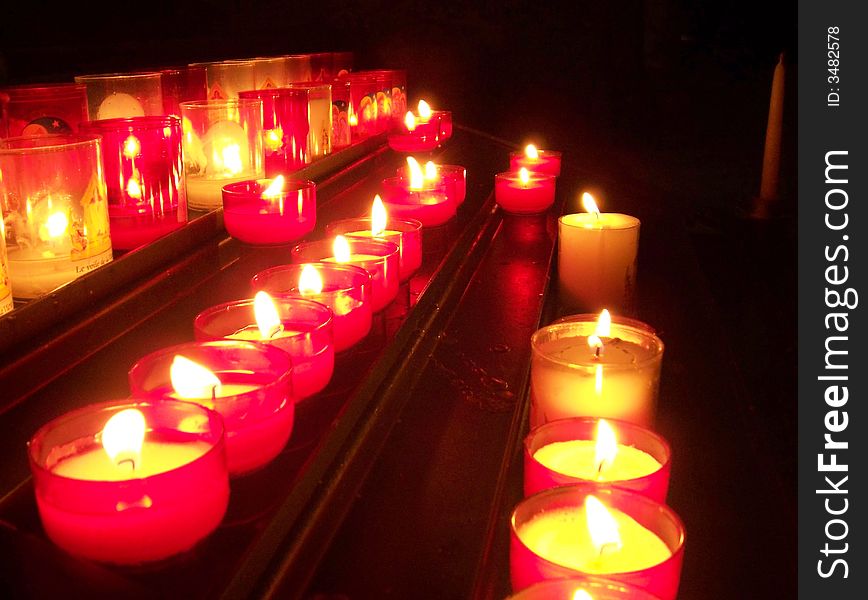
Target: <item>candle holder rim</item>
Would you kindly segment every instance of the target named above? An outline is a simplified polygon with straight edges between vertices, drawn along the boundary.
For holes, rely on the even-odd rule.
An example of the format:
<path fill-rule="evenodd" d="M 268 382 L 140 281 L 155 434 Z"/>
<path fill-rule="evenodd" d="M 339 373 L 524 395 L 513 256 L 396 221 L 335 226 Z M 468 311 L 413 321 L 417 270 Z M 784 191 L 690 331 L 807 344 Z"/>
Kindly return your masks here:
<path fill-rule="evenodd" d="M 354 237 L 346 238 L 352 249 L 352 245 L 370 244 L 388 251 L 386 254 L 377 255 L 377 259 L 370 259 L 373 261 L 378 261 L 385 260 L 400 253 L 400 247 L 393 242 L 383 240 L 354 238 Z M 335 240 L 321 239 L 298 244 L 292 248 L 291 255 L 297 256 L 306 249 L 318 246 L 324 246 L 328 251 L 327 256 L 333 256 L 331 243 L 332 245 Z M 326 262 L 319 259 L 319 261 L 306 261 L 309 262 Z M 336 263 L 340 265 L 345 263 Z"/>
<path fill-rule="evenodd" d="M 15 92 L 25 91 L 28 92 L 43 92 L 45 95 L 56 96 L 58 91 L 68 91 L 70 96 L 79 94 L 86 91 L 86 85 L 82 83 L 72 82 L 57 82 L 55 83 L 34 83 L 10 85 L 0 87 L 0 93 L 5 93 L 9 95 L 11 99 L 16 99 Z M 40 94 L 31 93 L 21 99 L 26 99 L 39 98 Z"/>
<path fill-rule="evenodd" d="M 265 187 L 276 179 L 276 177 L 265 177 L 259 178 L 246 179 L 225 184 L 222 188 L 222 193 L 232 196 L 244 196 L 252 193 L 249 188 L 250 184 L 253 183 Z M 299 184 L 299 187 L 292 189 L 284 189 L 272 198 L 277 198 L 295 192 L 305 190 L 315 190 L 316 184 L 313 180 L 305 179 L 298 179 L 284 178 L 284 185 L 285 187 L 291 184 Z"/>
<path fill-rule="evenodd" d="M 562 151 L 550 150 L 538 149 L 537 151 L 540 156 L 558 157 L 562 157 L 563 153 Z M 510 158 L 517 157 L 522 157 L 527 158 L 530 160 L 537 160 L 526 156 L 524 148 L 516 150 L 510 151 Z"/>
<path fill-rule="evenodd" d="M 320 90 L 327 89 L 331 90 L 332 86 L 330 83 L 314 81 L 301 81 L 297 82 L 288 82 L 285 86 L 281 86 L 285 89 L 306 90 Z"/>
<path fill-rule="evenodd" d="M 641 220 L 634 216 L 623 213 L 601 212 L 600 214 L 612 215 L 626 218 L 628 222 L 614 226 L 610 225 L 603 227 L 587 227 L 583 224 L 574 224 L 567 221 L 568 217 L 573 217 L 577 215 L 589 215 L 592 213 L 582 212 L 578 212 L 561 215 L 558 219 L 559 224 L 568 227 L 576 229 L 623 230 L 635 229 L 641 225 Z"/>
<path fill-rule="evenodd" d="M 237 98 L 215 99 L 186 101 L 178 103 L 180 108 L 197 109 L 223 108 L 226 107 L 246 107 L 251 108 L 257 106 L 262 106 L 262 100 L 258 98 L 245 98 L 239 97 Z"/>
<path fill-rule="evenodd" d="M 594 592 L 600 589 L 605 592 L 615 591 L 622 593 L 630 593 L 629 598 L 638 598 L 638 600 L 659 600 L 659 597 L 640 587 L 603 576 L 583 573 L 575 576 L 541 580 L 508 596 L 505 600 L 521 600 L 525 598 L 539 597 L 540 592 L 544 592 L 551 588 L 559 588 L 559 586 L 573 585 L 580 589 L 585 589 Z M 547 593 L 544 597 L 549 598 Z"/>
<path fill-rule="evenodd" d="M 593 484 L 589 482 L 578 482 L 574 483 L 545 489 L 523 499 L 514 507 L 510 514 L 510 529 L 513 536 L 521 545 L 538 559 L 546 564 L 581 574 L 596 575 L 608 575 L 591 573 L 570 567 L 550 560 L 542 556 L 527 545 L 518 533 L 515 521 L 516 514 L 521 507 L 532 500 L 538 501 L 545 496 L 552 496 L 567 495 L 573 492 L 588 491 L 582 497 L 589 495 L 603 495 L 607 496 L 622 495 L 629 497 L 635 502 L 649 506 L 669 519 L 678 531 L 678 538 L 675 544 L 675 548 L 671 548 L 665 541 L 661 540 L 671 552 L 670 556 L 664 560 L 644 568 L 632 571 L 618 571 L 617 574 L 629 576 L 641 573 L 651 568 L 676 560 L 679 553 L 683 552 L 686 542 L 686 529 L 683 521 L 677 513 L 668 505 L 654 500 L 641 493 L 609 484 Z M 625 514 L 632 517 L 626 510 L 618 509 Z M 538 511 L 535 516 L 543 514 L 546 511 Z M 658 532 L 651 532 L 659 537 Z"/>
<path fill-rule="evenodd" d="M 389 216 L 387 222 L 387 229 L 391 223 L 400 223 L 406 225 L 410 225 L 413 229 L 403 230 L 398 230 L 402 233 L 410 233 L 422 230 L 423 226 L 422 222 L 416 219 L 405 217 L 398 218 Z M 331 221 L 326 227 L 326 232 L 332 231 L 334 227 L 340 224 L 355 222 L 366 222 L 370 223 L 373 221 L 372 217 L 350 217 Z"/>
<path fill-rule="evenodd" d="M 528 172 L 528 180 L 538 182 L 555 181 L 558 177 L 552 175 L 530 170 Z M 519 176 L 520 171 L 507 171 L 495 174 L 495 180 L 516 181 L 516 180 L 520 181 Z"/>
<path fill-rule="evenodd" d="M 615 430 L 629 429 L 647 436 L 660 445 L 665 459 L 660 462 L 660 468 L 650 474 L 656 473 L 672 463 L 672 450 L 668 441 L 661 435 L 647 427 L 625 420 L 605 417 L 587 416 L 580 416 L 576 417 L 569 417 L 548 421 L 531 429 L 525 437 L 523 443 L 525 455 L 536 463 L 553 472 L 561 473 L 548 467 L 535 458 L 531 448 L 535 437 L 558 427 L 562 427 L 570 423 L 579 424 L 590 424 L 604 420 L 612 424 Z M 615 485 L 619 482 L 631 481 L 635 479 L 641 479 L 649 475 L 635 478 L 614 480 L 608 480 L 604 483 Z M 588 481 L 581 478 L 569 476 L 578 481 Z M 593 437 L 587 439 L 592 441 Z"/>
<path fill-rule="evenodd" d="M 540 348 L 539 338 L 546 334 L 558 329 L 573 328 L 579 325 L 592 325 L 596 322 L 598 315 L 588 314 L 594 318 L 587 321 L 576 321 L 556 322 L 543 327 L 534 332 L 531 337 L 531 347 L 534 354 L 547 361 L 573 369 L 586 369 L 597 364 L 590 360 L 586 363 L 578 363 L 556 358 L 543 352 Z M 666 347 L 663 342 L 654 332 L 627 324 L 619 322 L 617 316 L 612 316 L 612 325 L 628 329 L 637 334 L 651 341 L 653 345 L 653 352 L 651 356 L 635 363 L 621 364 L 608 364 L 604 365 L 607 371 L 631 370 L 641 368 L 660 360 Z"/>
<path fill-rule="evenodd" d="M 315 310 L 322 312 L 320 309 L 327 311 L 327 316 L 326 320 L 319 322 L 309 330 L 285 337 L 284 339 L 301 338 L 323 331 L 333 326 L 334 317 L 333 312 L 329 307 L 319 302 L 305 298 L 297 297 L 278 296 L 273 299 L 283 303 L 299 303 Z M 232 308 L 248 306 L 252 307 L 255 300 L 251 298 L 221 303 L 210 307 L 198 313 L 194 319 L 194 329 L 203 330 L 200 321 L 217 313 Z M 261 342 L 253 341 L 252 343 L 269 347 L 274 347 L 266 342 Z"/>
<path fill-rule="evenodd" d="M 219 427 L 219 432 L 215 432 L 215 440 L 205 452 L 189 461 L 172 469 L 153 474 L 147 477 L 133 478 L 124 481 L 150 480 L 175 470 L 192 464 L 205 458 L 225 444 L 225 426 L 222 416 L 215 410 L 192 401 L 169 398 L 145 399 L 132 397 L 121 400 L 113 400 L 85 405 L 62 414 L 41 425 L 26 443 L 28 458 L 32 468 L 52 477 L 73 481 L 85 481 L 92 484 L 107 484 L 116 485 L 119 481 L 94 479 L 81 479 L 55 473 L 46 467 L 34 456 L 37 446 L 34 442 L 39 438 L 43 437 L 51 430 L 68 422 L 93 412 L 104 411 L 116 408 L 122 410 L 144 406 L 157 406 L 163 404 L 170 406 L 182 407 L 189 410 L 199 410 L 207 416 L 210 424 Z M 92 435 L 97 436 L 99 430 Z"/>
<path fill-rule="evenodd" d="M 175 115 L 146 115 L 144 116 L 122 117 L 107 119 L 101 119 L 89 120 L 81 123 L 79 127 L 85 129 L 117 129 L 121 126 L 127 126 L 131 128 L 152 127 L 181 127 L 181 118 Z"/>
<path fill-rule="evenodd" d="M 423 188 L 418 190 L 411 190 L 406 187 L 406 191 L 410 193 L 437 192 L 442 191 L 445 195 L 447 187 L 445 182 L 439 182 L 435 183 L 423 182 Z M 397 176 L 387 177 L 382 180 L 381 185 L 385 186 L 398 187 L 405 189 L 397 184 L 407 181 L 407 179 L 396 175 Z M 397 204 L 405 204 L 407 203 L 397 202 L 383 199 L 384 204 L 392 203 Z"/>
<path fill-rule="evenodd" d="M 98 134 L 72 133 L 31 136 L 17 136 L 0 139 L 0 155 L 11 155 L 47 152 L 65 151 L 70 149 L 92 145 L 96 142 L 98 146 L 102 137 Z M 29 146 L 13 147 L 20 143 L 35 144 Z"/>
<path fill-rule="evenodd" d="M 97 81 L 113 79 L 149 79 L 160 78 L 160 73 L 157 71 L 139 71 L 135 72 L 115 72 L 91 74 L 77 75 L 73 78 L 76 83 L 84 83 L 90 81 Z"/>
<path fill-rule="evenodd" d="M 299 272 L 308 264 L 320 269 L 348 271 L 354 274 L 358 277 L 365 277 L 364 281 L 358 285 L 347 286 L 321 292 L 316 295 L 333 294 L 340 292 L 349 292 L 366 285 L 370 286 L 372 281 L 372 276 L 368 271 L 356 265 L 345 263 L 336 263 L 317 261 L 287 264 L 274 266 L 263 270 L 254 275 L 251 279 L 251 286 L 256 290 L 265 288 L 255 286 L 257 277 L 270 275 L 284 271 L 298 270 Z M 288 296 L 284 293 L 274 292 L 272 294 L 279 297 L 300 297 L 298 296 Z"/>

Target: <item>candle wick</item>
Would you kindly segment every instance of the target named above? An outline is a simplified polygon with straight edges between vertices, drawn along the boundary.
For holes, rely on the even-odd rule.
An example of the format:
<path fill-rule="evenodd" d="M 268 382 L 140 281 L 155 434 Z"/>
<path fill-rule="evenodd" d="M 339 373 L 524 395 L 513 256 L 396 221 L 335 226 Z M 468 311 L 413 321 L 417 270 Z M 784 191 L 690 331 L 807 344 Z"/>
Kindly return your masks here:
<path fill-rule="evenodd" d="M 211 390 L 212 392 L 212 403 L 216 402 L 216 391 L 218 386 L 216 385 L 217 384 L 213 385 Z"/>
<path fill-rule="evenodd" d="M 617 551 L 620 545 L 618 542 L 612 541 L 614 542 L 609 542 L 603 543 L 600 547 L 599 556 L 600 560 L 607 552 L 613 552 Z"/>
<path fill-rule="evenodd" d="M 131 472 L 136 470 L 135 459 L 132 457 L 128 457 L 130 458 L 125 458 L 119 461 L 118 461 L 116 466 L 119 468 L 126 463 L 129 463 L 130 468 Z"/>
<path fill-rule="evenodd" d="M 595 351 L 595 358 L 598 359 L 600 358 L 602 351 L 602 345 L 598 345 L 600 346 L 596 346 Z"/>
<path fill-rule="evenodd" d="M 268 333 L 268 339 L 272 339 L 276 335 L 282 332 L 284 328 L 282 324 L 277 324 L 270 329 Z"/>
<path fill-rule="evenodd" d="M 602 478 L 602 473 L 605 460 L 600 460 L 597 464 L 597 470 L 596 479 L 599 480 Z"/>

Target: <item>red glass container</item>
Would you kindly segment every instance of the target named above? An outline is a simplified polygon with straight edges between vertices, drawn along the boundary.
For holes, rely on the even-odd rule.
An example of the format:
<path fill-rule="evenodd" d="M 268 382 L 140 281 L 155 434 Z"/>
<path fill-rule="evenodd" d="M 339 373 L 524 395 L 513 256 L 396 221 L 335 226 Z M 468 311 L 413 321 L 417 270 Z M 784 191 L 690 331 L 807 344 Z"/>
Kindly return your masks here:
<path fill-rule="evenodd" d="M 351 82 L 348 80 L 342 80 L 334 79 L 332 85 L 332 148 L 337 149 L 345 147 L 350 145 L 352 141 L 352 131 L 351 120 L 355 119 L 353 106 L 351 100 Z"/>
<path fill-rule="evenodd" d="M 535 455 L 541 449 L 552 444 L 567 445 L 577 443 L 584 445 L 583 454 L 588 454 L 587 468 L 593 468 L 593 454 L 599 418 L 593 417 L 579 417 L 548 422 L 532 430 L 524 440 L 524 492 L 526 497 L 548 488 L 582 482 L 605 485 L 612 485 L 641 493 L 658 502 L 665 503 L 668 490 L 671 467 L 671 449 L 665 439 L 650 430 L 624 421 L 606 420 L 614 432 L 619 448 L 615 461 L 621 461 L 614 466 L 621 473 L 627 473 L 636 468 L 636 451 L 643 453 L 654 460 L 649 462 L 642 454 L 637 455 L 643 466 L 656 460 L 657 466 L 653 472 L 625 479 L 614 478 L 604 471 L 600 479 L 590 479 L 564 473 L 546 466 Z M 576 453 L 568 453 L 575 458 Z"/>
<path fill-rule="evenodd" d="M 452 199 L 448 197 L 445 183 L 439 183 L 425 182 L 420 190 L 411 190 L 408 181 L 398 177 L 393 177 L 382 180 L 382 199 L 388 210 L 389 214 L 402 219 L 414 219 L 419 221 L 426 227 L 432 227 L 444 224 L 456 215 L 457 205 Z"/>
<path fill-rule="evenodd" d="M 329 238 L 338 235 L 355 238 L 383 240 L 398 244 L 400 253 L 400 281 L 405 281 L 411 278 L 421 265 L 422 261 L 422 223 L 414 219 L 388 219 L 385 231 L 376 235 L 372 235 L 372 220 L 369 216 L 335 221 L 326 226 L 326 233 Z"/>
<path fill-rule="evenodd" d="M 527 498 L 516 506 L 510 518 L 510 573 L 513 590 L 518 591 L 540 581 L 590 574 L 597 574 L 609 579 L 642 588 L 662 600 L 675 600 L 679 586 L 685 539 L 685 530 L 680 518 L 671 508 L 635 492 L 614 487 L 605 488 L 589 484 L 575 484 L 545 490 Z M 650 563 L 647 567 L 625 572 L 609 572 L 587 573 L 554 561 L 550 558 L 573 559 L 578 555 L 573 551 L 565 551 L 558 546 L 559 539 L 569 538 L 563 546 L 569 549 L 574 543 L 573 530 L 585 526 L 583 506 L 588 495 L 593 495 L 610 511 L 615 511 L 635 522 L 633 528 L 641 530 L 644 536 L 627 537 L 621 522 L 622 545 L 616 552 Z M 648 544 L 639 538 L 656 539 L 655 545 L 665 545 L 665 553 L 659 556 L 652 555 Z M 613 561 L 611 555 L 601 554 L 601 560 Z M 606 563 L 600 563 L 600 569 L 606 571 Z"/>
<path fill-rule="evenodd" d="M 189 65 L 191 66 L 160 69 L 164 114 L 181 117 L 180 102 L 202 102 L 207 100 L 207 88 L 206 68 L 202 65 Z"/>
<path fill-rule="evenodd" d="M 348 74 L 352 71 L 354 63 L 354 56 L 353 52 L 344 52 L 332 52 L 332 70 L 335 77 L 342 77 Z"/>
<path fill-rule="evenodd" d="M 544 212 L 553 205 L 555 198 L 555 176 L 529 171 L 526 182 L 517 171 L 495 174 L 495 199 L 497 203 L 505 212 L 513 214 L 538 214 Z"/>
<path fill-rule="evenodd" d="M 64 83 L 60 84 L 46 84 L 24 85 L 0 88 L 0 92 L 9 96 L 8 113 L 8 136 L 23 136 L 72 133 L 78 131 L 80 123 L 88 120 L 86 86 L 78 83 Z"/>
<path fill-rule="evenodd" d="M 265 191 L 274 183 L 274 179 L 259 179 L 228 184 L 223 187 L 224 226 L 231 236 L 243 242 L 254 245 L 274 245 L 285 244 L 299 240 L 312 231 L 316 224 L 316 187 L 314 181 L 304 180 L 286 180 L 280 190 L 273 193 Z"/>
<path fill-rule="evenodd" d="M 432 181 L 435 183 L 441 182 L 445 184 L 447 196 L 459 206 L 463 203 L 466 198 L 466 168 L 459 165 L 445 165 L 435 164 L 436 178 Z M 405 166 L 397 168 L 396 176 L 406 180 L 409 179 L 409 167 Z"/>
<path fill-rule="evenodd" d="M 75 76 L 75 82 L 86 85 L 88 102 L 88 115 L 91 120 L 100 120 L 144 116 L 157 116 L 165 114 L 163 108 L 161 81 L 161 75 L 156 72 L 141 72 L 137 73 L 113 73 Z"/>
<path fill-rule="evenodd" d="M 508 600 L 572 600 L 581 599 L 581 594 L 577 595 L 579 590 L 586 592 L 592 600 L 659 600 L 659 598 L 640 588 L 608 579 L 590 576 L 583 576 L 543 581 L 535 584 L 509 597 Z"/>
<path fill-rule="evenodd" d="M 256 89 L 255 64 L 249 60 L 234 60 L 230 61 L 224 61 L 192 63 L 188 66 L 206 68 L 207 100 L 227 100 L 237 98 L 239 91 Z"/>
<path fill-rule="evenodd" d="M 400 286 L 400 250 L 397 244 L 385 241 L 353 239 L 347 238 L 350 249 L 350 259 L 342 264 L 356 265 L 364 269 L 370 274 L 372 280 L 371 295 L 372 308 L 375 313 L 385 309 L 397 296 Z M 298 263 L 329 262 L 335 263 L 333 244 L 333 239 L 298 244 L 292 251 L 293 262 Z"/>
<path fill-rule="evenodd" d="M 253 299 L 230 302 L 214 306 L 198 314 L 194 320 L 195 339 L 202 341 L 226 339 L 253 341 L 280 349 L 292 358 L 292 388 L 294 397 L 300 401 L 319 392 L 327 386 L 333 374 L 334 364 L 333 319 L 329 308 L 311 300 L 284 297 L 273 299 L 281 324 L 280 330 L 270 337 L 263 337 L 257 326 Z"/>
<path fill-rule="evenodd" d="M 115 249 L 129 250 L 150 242 L 178 228 L 187 221 L 187 203 L 181 145 L 182 141 L 181 120 L 174 116 L 138 117 L 86 122 L 81 125 L 81 131 L 102 136 L 102 158 L 108 194 L 112 244 Z"/>
<path fill-rule="evenodd" d="M 378 114 L 377 95 L 378 83 L 376 78 L 370 75 L 362 73 L 349 73 L 337 78 L 337 83 L 347 80 L 350 84 L 350 93 L 353 116 L 357 124 L 351 126 L 353 140 L 365 139 L 378 133 Z"/>
<path fill-rule="evenodd" d="M 533 172 L 555 176 L 560 176 L 562 152 L 546 150 L 538 150 L 538 158 L 531 158 L 527 156 L 525 150 L 520 151 L 514 151 L 510 153 L 510 170 L 517 172 L 523 167 Z"/>
<path fill-rule="evenodd" d="M 263 121 L 265 156 L 265 171 L 267 177 L 274 177 L 279 174 L 288 174 L 303 167 L 312 160 L 308 139 L 310 126 L 308 116 L 308 94 L 304 89 L 272 88 L 260 90 L 248 90 L 238 93 L 241 99 L 260 99 L 263 105 Z"/>
<path fill-rule="evenodd" d="M 226 456 L 230 475 L 242 474 L 261 468 L 280 453 L 290 436 L 294 419 L 294 403 L 291 383 L 292 363 L 288 354 L 272 346 L 244 341 L 218 341 L 203 343 L 187 343 L 161 349 L 142 358 L 133 366 L 128 375 L 132 396 L 154 399 L 178 399 L 170 375 L 171 366 L 176 356 L 180 355 L 213 372 L 220 381 L 221 389 L 201 398 L 185 398 L 188 402 L 204 405 L 219 413 L 224 422 L 226 437 Z"/>
<path fill-rule="evenodd" d="M 366 270 L 357 266 L 320 262 L 316 263 L 281 265 L 263 271 L 255 275 L 250 282 L 254 292 L 264 291 L 275 297 L 304 298 L 318 302 L 331 309 L 333 317 L 334 343 L 336 352 L 347 350 L 365 338 L 369 332 L 372 324 L 371 277 Z M 315 269 L 322 284 L 320 292 L 309 288 L 303 288 L 300 284 L 303 271 L 308 265 Z"/>
<path fill-rule="evenodd" d="M 412 131 L 399 131 L 388 135 L 387 142 L 390 148 L 396 152 L 407 153 L 416 153 L 429 152 L 437 148 L 441 142 L 437 132 L 418 127 Z"/>
<path fill-rule="evenodd" d="M 291 83 L 286 87 L 297 90 L 303 90 L 307 96 L 307 118 L 308 122 L 307 157 L 309 162 L 330 154 L 332 150 L 331 138 L 332 134 L 332 86 L 326 83 L 305 81 Z"/>
<path fill-rule="evenodd" d="M 227 509 L 229 494 L 223 420 L 213 411 L 195 404 L 173 400 L 123 400 L 91 405 L 68 413 L 48 423 L 37 431 L 28 444 L 28 453 L 39 514 L 47 536 L 66 552 L 86 559 L 124 565 L 132 565 L 162 560 L 190 549 L 218 527 Z M 109 419 L 129 408 L 140 412 L 147 427 L 140 454 L 133 462 L 115 462 L 102 447 L 102 431 Z"/>

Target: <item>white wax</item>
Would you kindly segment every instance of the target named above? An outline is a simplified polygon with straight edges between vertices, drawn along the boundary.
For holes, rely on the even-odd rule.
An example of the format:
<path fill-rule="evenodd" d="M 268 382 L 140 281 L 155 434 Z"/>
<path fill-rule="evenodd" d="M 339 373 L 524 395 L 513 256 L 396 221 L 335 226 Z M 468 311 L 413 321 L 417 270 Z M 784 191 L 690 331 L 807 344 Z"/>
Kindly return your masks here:
<path fill-rule="evenodd" d="M 101 446 L 64 459 L 52 468 L 52 472 L 58 475 L 74 479 L 98 481 L 121 481 L 147 477 L 173 470 L 194 460 L 205 454 L 213 446 L 205 441 L 194 441 L 186 443 L 156 442 L 146 440 L 143 445 L 140 459 L 134 469 L 127 463 L 115 465 Z"/>

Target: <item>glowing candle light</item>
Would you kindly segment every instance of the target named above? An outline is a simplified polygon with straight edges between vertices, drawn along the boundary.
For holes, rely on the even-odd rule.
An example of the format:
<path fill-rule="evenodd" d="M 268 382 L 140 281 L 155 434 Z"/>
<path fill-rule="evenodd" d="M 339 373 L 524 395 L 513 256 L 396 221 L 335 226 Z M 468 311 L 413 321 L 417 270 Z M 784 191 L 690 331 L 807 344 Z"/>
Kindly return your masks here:
<path fill-rule="evenodd" d="M 225 228 L 232 237 L 251 245 L 278 245 L 296 241 L 312 231 L 316 224 L 316 184 L 311 180 L 288 180 L 281 174 L 272 179 L 248 180 L 226 185 L 222 190 Z"/>
<path fill-rule="evenodd" d="M 551 175 L 556 177 L 560 175 L 561 167 L 561 153 L 556 151 L 538 149 L 534 144 L 528 144 L 523 151 L 515 151 L 510 153 L 510 170 L 516 171 L 524 167 L 535 173 Z"/>
<path fill-rule="evenodd" d="M 504 211 L 514 214 L 536 214 L 546 211 L 555 201 L 555 176 L 531 172 L 526 167 L 521 167 L 517 173 L 513 172 L 500 173 L 495 176 L 495 199 L 497 203 Z"/>

